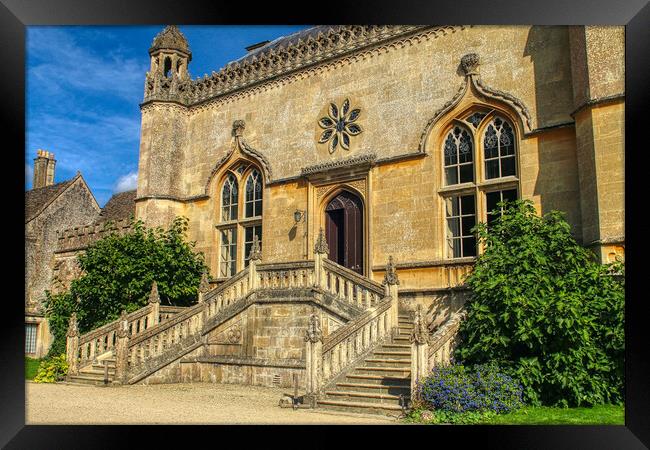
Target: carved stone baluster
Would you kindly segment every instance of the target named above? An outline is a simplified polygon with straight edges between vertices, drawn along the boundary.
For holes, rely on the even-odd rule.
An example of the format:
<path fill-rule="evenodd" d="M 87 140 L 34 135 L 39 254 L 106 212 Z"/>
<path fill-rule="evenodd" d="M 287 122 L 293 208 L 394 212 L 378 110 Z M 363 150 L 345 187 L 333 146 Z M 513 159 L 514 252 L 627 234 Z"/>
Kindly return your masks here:
<path fill-rule="evenodd" d="M 429 334 L 426 325 L 426 317 L 422 310 L 422 305 L 418 305 L 414 316 L 413 329 L 410 340 L 411 344 L 411 398 L 417 397 L 417 386 L 418 382 L 426 377 L 430 369 L 428 365 L 429 341 Z"/>
<path fill-rule="evenodd" d="M 117 335 L 116 356 L 115 382 L 119 384 L 125 384 L 128 380 L 128 364 L 129 348 L 128 350 L 129 336 L 128 322 L 126 319 L 126 312 L 122 311 L 118 327 Z"/>

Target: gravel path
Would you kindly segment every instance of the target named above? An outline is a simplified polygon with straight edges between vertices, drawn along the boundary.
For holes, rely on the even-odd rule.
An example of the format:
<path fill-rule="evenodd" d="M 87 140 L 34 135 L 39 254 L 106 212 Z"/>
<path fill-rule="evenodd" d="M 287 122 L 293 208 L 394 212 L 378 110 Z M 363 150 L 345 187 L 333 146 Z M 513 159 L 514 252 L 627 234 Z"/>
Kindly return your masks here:
<path fill-rule="evenodd" d="M 374 424 L 383 425 L 400 423 L 394 419 L 368 415 L 359 415 L 311 410 L 294 410 L 277 407 L 283 393 L 290 393 L 290 389 L 207 383 L 152 385 L 136 385 L 120 387 L 101 387 L 58 384 L 43 384 L 26 382 L 26 424 Z"/>

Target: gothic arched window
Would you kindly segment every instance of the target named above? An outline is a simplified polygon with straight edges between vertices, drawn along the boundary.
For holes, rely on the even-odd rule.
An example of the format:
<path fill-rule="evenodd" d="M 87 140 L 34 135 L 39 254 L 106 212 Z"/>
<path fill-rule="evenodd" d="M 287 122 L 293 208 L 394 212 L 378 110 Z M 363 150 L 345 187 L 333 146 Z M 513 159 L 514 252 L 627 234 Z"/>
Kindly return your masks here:
<path fill-rule="evenodd" d="M 455 119 L 449 130 L 442 135 L 441 143 L 443 156 L 443 187 L 440 194 L 444 201 L 447 250 L 447 258 L 475 257 L 478 251 L 476 237 L 471 230 L 479 220 L 487 222 L 488 226 L 499 217 L 503 209 L 497 205 L 504 201 L 512 201 L 518 198 L 518 187 L 516 153 L 516 135 L 514 126 L 502 116 L 487 108 L 481 108 L 469 112 Z"/>
<path fill-rule="evenodd" d="M 219 234 L 219 278 L 229 277 L 248 266 L 250 253 L 255 235 L 259 241 L 261 250 L 262 234 L 262 213 L 263 183 L 261 171 L 246 161 L 232 167 L 233 172 L 228 172 L 221 185 L 221 217 L 217 227 Z M 239 195 L 240 188 L 244 188 L 244 195 Z"/>

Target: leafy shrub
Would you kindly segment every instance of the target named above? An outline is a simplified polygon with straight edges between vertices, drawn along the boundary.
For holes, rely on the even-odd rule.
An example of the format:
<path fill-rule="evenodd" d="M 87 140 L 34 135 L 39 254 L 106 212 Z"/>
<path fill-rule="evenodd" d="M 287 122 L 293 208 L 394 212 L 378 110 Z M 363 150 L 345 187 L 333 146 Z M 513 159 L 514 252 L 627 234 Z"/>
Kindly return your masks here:
<path fill-rule="evenodd" d="M 509 376 L 501 372 L 498 366 L 494 364 L 479 365 L 472 367 L 468 367 L 458 364 L 435 368 L 431 374 L 418 385 L 419 397 L 423 407 L 432 409 L 437 413 L 442 411 L 452 413 L 480 412 L 491 411 L 496 414 L 509 412 L 522 406 L 522 387 Z"/>
<path fill-rule="evenodd" d="M 201 275 L 205 269 L 203 254 L 194 252 L 195 243 L 185 241 L 188 224 L 188 218 L 177 217 L 166 231 L 161 228 L 146 228 L 141 221 L 134 222 L 132 230 L 124 235 L 113 232 L 89 246 L 84 253 L 77 257 L 83 275 L 72 282 L 69 291 L 55 295 L 47 293 L 45 302 L 46 312 L 54 339 L 48 355 L 57 355 L 65 351 L 68 322 L 73 311 L 77 313 L 80 333 L 84 333 L 117 319 L 123 310 L 129 313 L 146 306 L 153 281 L 157 281 L 161 303 L 186 306 L 196 302 Z"/>
<path fill-rule="evenodd" d="M 68 366 L 65 353 L 60 355 L 41 361 L 37 374 L 33 381 L 40 383 L 51 383 L 65 379 L 68 370 Z"/>
<path fill-rule="evenodd" d="M 540 218 L 531 202 L 519 201 L 503 205 L 503 214 L 488 228 L 483 222 L 476 227 L 479 240 L 486 247 L 466 281 L 472 296 L 466 303 L 467 317 L 461 324 L 459 332 L 461 340 L 454 357 L 463 364 L 479 364 L 494 360 L 513 377 L 523 384 L 525 402 L 535 405 L 579 406 L 621 402 L 623 398 L 624 316 L 624 266 L 620 263 L 602 265 L 595 260 L 594 254 L 577 243 L 561 213 L 553 211 Z"/>

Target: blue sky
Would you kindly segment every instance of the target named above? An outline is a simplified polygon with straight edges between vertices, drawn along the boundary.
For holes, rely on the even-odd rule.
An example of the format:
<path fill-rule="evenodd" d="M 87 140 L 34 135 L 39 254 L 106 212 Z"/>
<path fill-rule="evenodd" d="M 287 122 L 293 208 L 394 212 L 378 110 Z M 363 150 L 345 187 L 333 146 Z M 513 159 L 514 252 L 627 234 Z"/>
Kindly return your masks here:
<path fill-rule="evenodd" d="M 154 37 L 165 25 L 155 26 L 33 26 L 27 28 L 26 47 L 26 120 L 25 189 L 31 189 L 34 159 L 37 148 L 54 152 L 57 161 L 55 183 L 74 176 L 79 169 L 102 207 L 113 193 L 136 188 L 140 130 L 140 117 L 139 104 L 143 98 L 144 76 L 150 65 L 148 51 Z M 179 26 L 189 42 L 193 57 L 189 67 L 192 79 L 217 70 L 246 53 L 245 47 L 266 40 L 271 40 L 307 27 L 301 26 Z"/>

